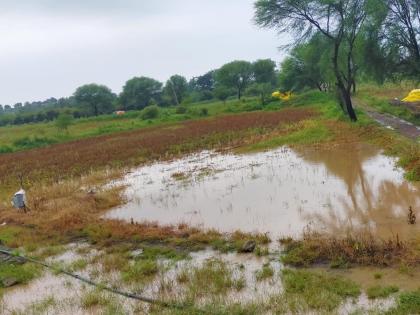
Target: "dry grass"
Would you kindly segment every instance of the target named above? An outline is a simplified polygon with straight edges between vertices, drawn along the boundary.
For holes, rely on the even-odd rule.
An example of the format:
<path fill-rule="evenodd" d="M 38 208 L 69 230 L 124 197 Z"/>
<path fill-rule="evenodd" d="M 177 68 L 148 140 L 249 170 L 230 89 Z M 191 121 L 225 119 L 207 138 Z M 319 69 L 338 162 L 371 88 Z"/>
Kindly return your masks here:
<path fill-rule="evenodd" d="M 336 268 L 350 267 L 352 265 L 358 265 L 393 266 L 401 264 L 410 265 L 415 265 L 420 263 L 420 254 L 408 243 L 400 241 L 397 236 L 395 239 L 383 240 L 379 239 L 372 235 L 366 234 L 349 235 L 343 238 L 337 238 L 333 236 L 307 232 L 301 240 L 284 239 L 280 241 L 285 247 L 285 254 L 282 259 L 284 263 L 295 266 L 309 266 L 317 264 L 330 264 L 331 267 Z"/>

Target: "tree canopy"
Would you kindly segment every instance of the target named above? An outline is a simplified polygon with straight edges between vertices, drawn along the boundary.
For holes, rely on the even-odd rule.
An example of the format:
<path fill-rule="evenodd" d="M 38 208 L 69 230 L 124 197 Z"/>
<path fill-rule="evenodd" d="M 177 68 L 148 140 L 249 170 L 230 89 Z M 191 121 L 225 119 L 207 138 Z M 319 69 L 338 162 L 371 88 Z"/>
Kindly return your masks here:
<path fill-rule="evenodd" d="M 154 98 L 156 102 L 156 100 L 160 98 L 160 96 L 162 89 L 162 83 L 158 81 L 151 78 L 145 77 L 134 77 L 126 82 L 120 95 L 120 102 L 124 110 L 142 109 L 150 105 L 150 103 Z"/>

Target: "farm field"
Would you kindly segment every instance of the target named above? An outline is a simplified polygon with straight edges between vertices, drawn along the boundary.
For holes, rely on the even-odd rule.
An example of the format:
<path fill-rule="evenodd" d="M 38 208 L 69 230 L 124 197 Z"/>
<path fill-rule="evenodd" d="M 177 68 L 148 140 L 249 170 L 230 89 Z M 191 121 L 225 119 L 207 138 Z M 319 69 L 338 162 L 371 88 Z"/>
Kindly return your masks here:
<path fill-rule="evenodd" d="M 418 225 L 408 225 L 407 220 L 410 206 L 415 212 L 420 206 L 420 149 L 419 144 L 375 123 L 360 110 L 358 123 L 349 123 L 330 94 L 312 91 L 298 95 L 288 102 L 276 101 L 256 109 L 246 103 L 226 103 L 227 111 L 222 102 L 194 105 L 190 108 L 207 107 L 208 117 L 180 117 L 167 121 L 157 118 L 146 123 L 137 117 L 123 119 L 118 123 L 130 125 L 105 134 L 82 134 L 83 122 L 74 124 L 69 134 L 73 137 L 47 146 L 0 155 L 0 240 L 4 246 L 90 279 L 99 284 L 96 288 L 32 263 L 16 264 L 14 270 L 1 264 L 0 279 L 15 279 L 20 285 L 2 289 L 0 308 L 4 314 L 87 314 L 270 314 L 274 313 L 405 314 L 416 313 L 419 308 L 420 232 Z M 25 214 L 12 208 L 9 201 L 21 178 L 27 193 L 29 212 Z M 167 302 L 169 306 L 139 302 L 102 290 L 106 286 Z M 19 137 L 24 137 L 30 133 L 22 127 Z M 96 130 L 95 122 L 89 122 L 91 130 Z M 35 123 L 32 128 L 49 128 Z"/>

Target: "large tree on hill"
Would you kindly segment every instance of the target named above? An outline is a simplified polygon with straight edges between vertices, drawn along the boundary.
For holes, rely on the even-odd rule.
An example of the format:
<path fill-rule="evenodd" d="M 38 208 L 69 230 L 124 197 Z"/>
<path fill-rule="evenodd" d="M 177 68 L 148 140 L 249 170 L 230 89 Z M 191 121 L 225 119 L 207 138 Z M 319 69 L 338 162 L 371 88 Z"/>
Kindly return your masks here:
<path fill-rule="evenodd" d="M 80 87 L 75 91 L 74 96 L 77 102 L 89 110 L 96 116 L 102 114 L 111 113 L 114 109 L 114 102 L 116 98 L 115 94 L 107 87 L 103 85 L 93 84 L 88 84 Z"/>
<path fill-rule="evenodd" d="M 351 120 L 356 121 L 357 117 L 352 104 L 351 95 L 352 88 L 355 83 L 355 78 L 356 68 L 353 55 L 354 45 L 359 33 L 367 18 L 369 10 L 376 4 L 377 0 L 261 0 L 255 1 L 255 20 L 258 25 L 269 28 L 275 28 L 281 33 L 292 33 L 297 39 L 296 43 L 300 43 L 311 38 L 315 32 L 319 32 L 330 41 L 333 48 L 331 62 L 335 77 L 339 100 L 342 107 L 348 114 Z"/>
<path fill-rule="evenodd" d="M 253 73 L 252 64 L 246 61 L 234 61 L 229 63 L 222 66 L 216 73 L 216 83 L 225 87 L 235 89 L 237 93 L 238 99 L 241 99 L 242 95 L 244 91 L 252 80 Z"/>
<path fill-rule="evenodd" d="M 158 98 L 162 90 L 162 83 L 151 78 L 145 77 L 134 77 L 126 82 L 120 95 L 120 101 L 124 109 L 128 110 L 131 109 L 142 109 L 150 104 L 151 100 Z"/>

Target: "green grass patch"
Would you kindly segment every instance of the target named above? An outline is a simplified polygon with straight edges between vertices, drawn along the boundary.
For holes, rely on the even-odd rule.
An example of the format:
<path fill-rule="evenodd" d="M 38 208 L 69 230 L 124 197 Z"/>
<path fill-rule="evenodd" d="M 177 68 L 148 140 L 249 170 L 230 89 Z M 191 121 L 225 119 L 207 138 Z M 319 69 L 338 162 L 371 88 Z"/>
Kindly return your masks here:
<path fill-rule="evenodd" d="M 273 277 L 274 273 L 274 271 L 272 267 L 268 264 L 269 265 L 264 265 L 261 270 L 257 271 L 256 274 L 256 280 L 258 281 L 262 281 Z"/>
<path fill-rule="evenodd" d="M 128 267 L 122 274 L 123 280 L 127 282 L 137 282 L 141 283 L 148 280 L 156 274 L 159 270 L 157 262 L 155 260 L 147 259 L 143 259 L 141 260 L 135 261 L 133 265 Z"/>
<path fill-rule="evenodd" d="M 36 277 L 40 275 L 41 271 L 39 266 L 30 263 L 22 264 L 23 265 L 18 264 L 14 264 L 0 263 L 0 287 L 4 287 L 4 282 L 11 279 L 15 280 L 19 284 L 25 284 Z"/>
<path fill-rule="evenodd" d="M 332 136 L 326 125 L 321 120 L 308 120 L 288 126 L 283 130 L 283 134 L 248 146 L 237 150 L 242 153 L 265 150 L 285 145 L 311 145 L 331 140 Z"/>
<path fill-rule="evenodd" d="M 399 291 L 399 288 L 395 286 L 384 286 L 386 287 L 378 286 L 371 286 L 373 287 L 369 287 L 366 291 L 366 293 L 369 299 L 384 298 L 386 298 L 390 296 L 390 295 Z"/>
<path fill-rule="evenodd" d="M 284 286 L 286 295 L 299 296 L 308 306 L 311 309 L 326 311 L 332 311 L 338 307 L 345 299 L 358 297 L 361 293 L 359 286 L 353 282 L 336 276 L 331 276 L 324 273 L 301 270 L 295 270 L 285 269 L 282 273 L 282 279 Z"/>
<path fill-rule="evenodd" d="M 391 315 L 403 315 L 416 314 L 420 314 L 420 288 L 419 290 L 410 292 L 405 292 L 399 295 L 398 299 L 397 300 L 397 306 L 389 310 L 386 314 Z"/>

